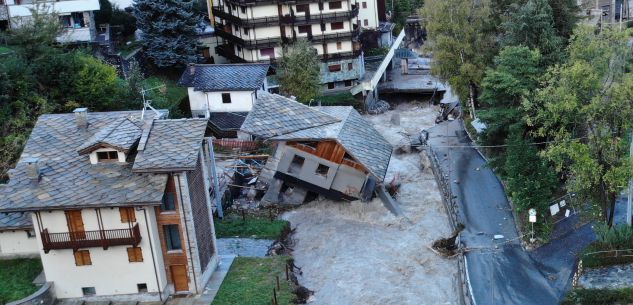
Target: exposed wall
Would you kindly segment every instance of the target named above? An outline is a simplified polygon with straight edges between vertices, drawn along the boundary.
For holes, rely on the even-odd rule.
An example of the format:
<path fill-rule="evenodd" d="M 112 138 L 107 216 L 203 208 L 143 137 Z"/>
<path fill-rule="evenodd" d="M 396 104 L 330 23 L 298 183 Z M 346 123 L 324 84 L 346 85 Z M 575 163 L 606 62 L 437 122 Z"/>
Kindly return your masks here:
<path fill-rule="evenodd" d="M 157 247 L 160 243 L 157 233 L 156 222 L 152 207 L 145 207 L 147 214 L 142 210 L 135 210 L 136 222 L 139 226 L 141 234 L 141 241 L 139 246 L 142 250 L 143 262 L 129 262 L 127 251 L 127 246 L 113 246 L 105 250 L 99 247 L 84 249 L 89 250 L 92 264 L 85 266 L 76 266 L 72 249 L 52 250 L 48 253 L 43 253 L 40 230 L 45 229 L 52 233 L 69 231 L 64 211 L 40 212 L 43 227 L 39 228 L 35 213 L 32 217 L 35 228 L 43 266 L 47 281 L 53 282 L 57 298 L 77 298 L 83 296 L 82 287 L 95 287 L 97 296 L 102 295 L 138 294 L 137 284 L 142 283 L 147 285 L 148 293 L 154 293 L 153 297 L 145 295 L 138 297 L 158 299 L 158 290 L 164 291 L 167 284 L 165 272 L 161 266 L 162 262 L 162 255 Z M 104 229 L 124 229 L 129 227 L 128 223 L 121 223 L 119 208 L 101 208 Z M 85 231 L 99 230 L 96 209 L 83 209 L 82 215 Z M 154 248 L 150 248 L 150 240 Z"/>
<path fill-rule="evenodd" d="M 377 0 L 358 0 L 359 9 L 359 13 L 358 17 L 359 21 L 359 25 L 364 28 L 374 29 L 378 27 L 379 23 Z M 367 20 L 367 25 L 365 24 L 365 20 Z M 366 6 L 366 8 L 363 7 Z"/>
<path fill-rule="evenodd" d="M 35 257 L 39 256 L 39 245 L 35 236 L 29 237 L 28 230 L 16 230 L 0 231 L 0 258 L 25 257 Z"/>
<path fill-rule="evenodd" d="M 191 111 L 206 111 L 207 109 L 211 112 L 250 112 L 255 101 L 255 91 L 242 91 L 220 92 L 208 92 L 196 91 L 191 86 L 188 90 Z M 222 93 L 230 93 L 231 97 L 231 103 L 222 103 Z"/>

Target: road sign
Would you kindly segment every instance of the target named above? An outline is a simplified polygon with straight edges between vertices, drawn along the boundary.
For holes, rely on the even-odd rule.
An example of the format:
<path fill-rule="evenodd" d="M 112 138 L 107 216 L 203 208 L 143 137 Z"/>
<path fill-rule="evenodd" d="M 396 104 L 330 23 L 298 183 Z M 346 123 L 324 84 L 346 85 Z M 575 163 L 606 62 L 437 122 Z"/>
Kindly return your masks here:
<path fill-rule="evenodd" d="M 535 223 L 536 221 L 536 217 L 537 213 L 535 209 L 531 208 L 533 209 L 529 209 L 529 222 L 531 223 Z"/>

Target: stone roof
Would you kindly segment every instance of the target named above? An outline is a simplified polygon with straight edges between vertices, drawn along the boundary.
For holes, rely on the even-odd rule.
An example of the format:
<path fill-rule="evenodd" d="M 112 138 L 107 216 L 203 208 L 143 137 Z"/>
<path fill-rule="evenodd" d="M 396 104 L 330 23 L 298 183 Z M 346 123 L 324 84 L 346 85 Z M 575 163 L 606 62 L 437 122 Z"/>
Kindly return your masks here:
<path fill-rule="evenodd" d="M 127 153 L 137 143 L 141 136 L 142 130 L 140 122 L 135 123 L 127 118 L 121 118 L 103 128 L 92 137 L 84 144 L 78 148 L 78 152 L 81 154 L 89 153 L 100 147 L 109 147 Z"/>
<path fill-rule="evenodd" d="M 243 131 L 268 139 L 276 141 L 304 140 L 308 141 L 319 140 L 334 140 L 341 144 L 349 154 L 368 169 L 373 175 L 382 180 L 386 174 L 392 152 L 392 147 L 370 123 L 363 119 L 361 115 L 351 106 L 338 106 L 308 107 L 297 102 L 277 95 L 273 100 L 264 103 L 256 102 L 253 109 L 247 118 L 242 128 Z M 323 115 L 337 120 L 324 121 Z M 288 125 L 292 128 L 283 128 L 284 124 Z M 295 121 L 306 123 L 302 125 Z M 294 111 L 288 111 L 291 107 Z"/>
<path fill-rule="evenodd" d="M 269 64 L 250 64 L 198 64 L 190 65 L 183 73 L 178 83 L 179 85 L 187 87 L 193 87 L 195 91 L 213 92 L 214 91 L 244 91 L 255 90 L 262 87 L 270 66 Z"/>
<path fill-rule="evenodd" d="M 263 138 L 270 138 L 276 136 L 311 128 L 339 122 L 341 120 L 324 112 L 322 112 L 287 98 L 276 94 L 264 93 L 259 93 L 258 98 L 249 114 L 242 125 L 241 131 Z"/>
<path fill-rule="evenodd" d="M 166 172 L 188 170 L 194 170 L 198 160 L 198 156 L 207 126 L 208 119 L 181 119 L 179 120 L 155 120 L 145 143 L 139 145 L 138 152 L 134 162 L 133 172 Z"/>
<path fill-rule="evenodd" d="M 210 112 L 209 122 L 215 126 L 220 130 L 225 131 L 230 131 L 239 130 L 249 112 Z"/>
<path fill-rule="evenodd" d="M 33 227 L 32 223 L 31 214 L 24 212 L 17 212 L 13 213 L 0 213 L 0 231 L 8 230 L 21 229 L 30 229 Z"/>
<path fill-rule="evenodd" d="M 126 119 L 138 126 L 142 123 L 140 119 L 141 111 L 127 111 L 123 112 L 100 112 L 87 114 L 88 128 L 77 128 L 74 114 L 49 114 L 40 116 L 28 140 L 16 167 L 9 171 L 10 181 L 6 184 L 0 184 L 0 211 L 5 212 L 42 210 L 47 209 L 80 208 L 102 206 L 114 206 L 160 204 L 168 175 L 156 174 L 140 174 L 132 172 L 132 163 L 118 163 L 120 162 L 91 164 L 87 155 L 78 155 L 77 149 L 94 138 L 96 134 L 109 127 L 115 122 Z M 40 173 L 39 179 L 32 179 L 27 176 L 26 161 L 37 157 Z M 152 120 L 154 113 L 147 113 L 145 118 Z M 133 153 L 127 160 L 133 160 Z"/>

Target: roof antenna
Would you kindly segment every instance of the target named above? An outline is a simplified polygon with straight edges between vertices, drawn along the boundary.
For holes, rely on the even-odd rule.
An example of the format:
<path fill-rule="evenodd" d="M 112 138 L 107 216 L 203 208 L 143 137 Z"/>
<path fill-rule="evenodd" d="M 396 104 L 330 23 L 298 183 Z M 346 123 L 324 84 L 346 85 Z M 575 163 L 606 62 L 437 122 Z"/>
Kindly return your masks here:
<path fill-rule="evenodd" d="M 146 97 L 146 92 L 148 92 L 159 89 L 165 88 L 165 84 L 148 89 L 143 89 L 139 91 L 142 95 L 143 103 L 143 107 L 141 117 L 141 121 L 145 120 L 144 119 L 145 112 L 148 108 L 154 111 L 154 112 L 157 116 L 159 119 L 161 117 L 161 113 L 152 106 L 151 105 L 152 100 L 147 100 Z"/>

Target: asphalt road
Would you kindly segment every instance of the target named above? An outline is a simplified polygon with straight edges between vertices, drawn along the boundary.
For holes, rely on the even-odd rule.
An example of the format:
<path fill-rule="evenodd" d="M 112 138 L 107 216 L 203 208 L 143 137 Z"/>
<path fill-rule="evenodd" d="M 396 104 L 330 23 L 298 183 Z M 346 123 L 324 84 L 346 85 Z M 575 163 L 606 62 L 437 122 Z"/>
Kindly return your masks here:
<path fill-rule="evenodd" d="M 594 239 L 590 225 L 586 225 L 577 230 L 566 230 L 579 220 L 570 219 L 556 228 L 562 231 L 556 239 L 532 253 L 525 250 L 521 245 L 511 208 L 502 185 L 492 170 L 486 166 L 486 161 L 473 147 L 459 120 L 439 124 L 429 130 L 429 144 L 439 159 L 442 175 L 450 182 L 450 186 L 457 208 L 458 221 L 466 225 L 461 235 L 461 240 L 467 249 L 466 260 L 469 277 L 469 283 L 475 303 L 479 305 L 500 304 L 558 304 L 569 287 L 579 252 Z"/>

